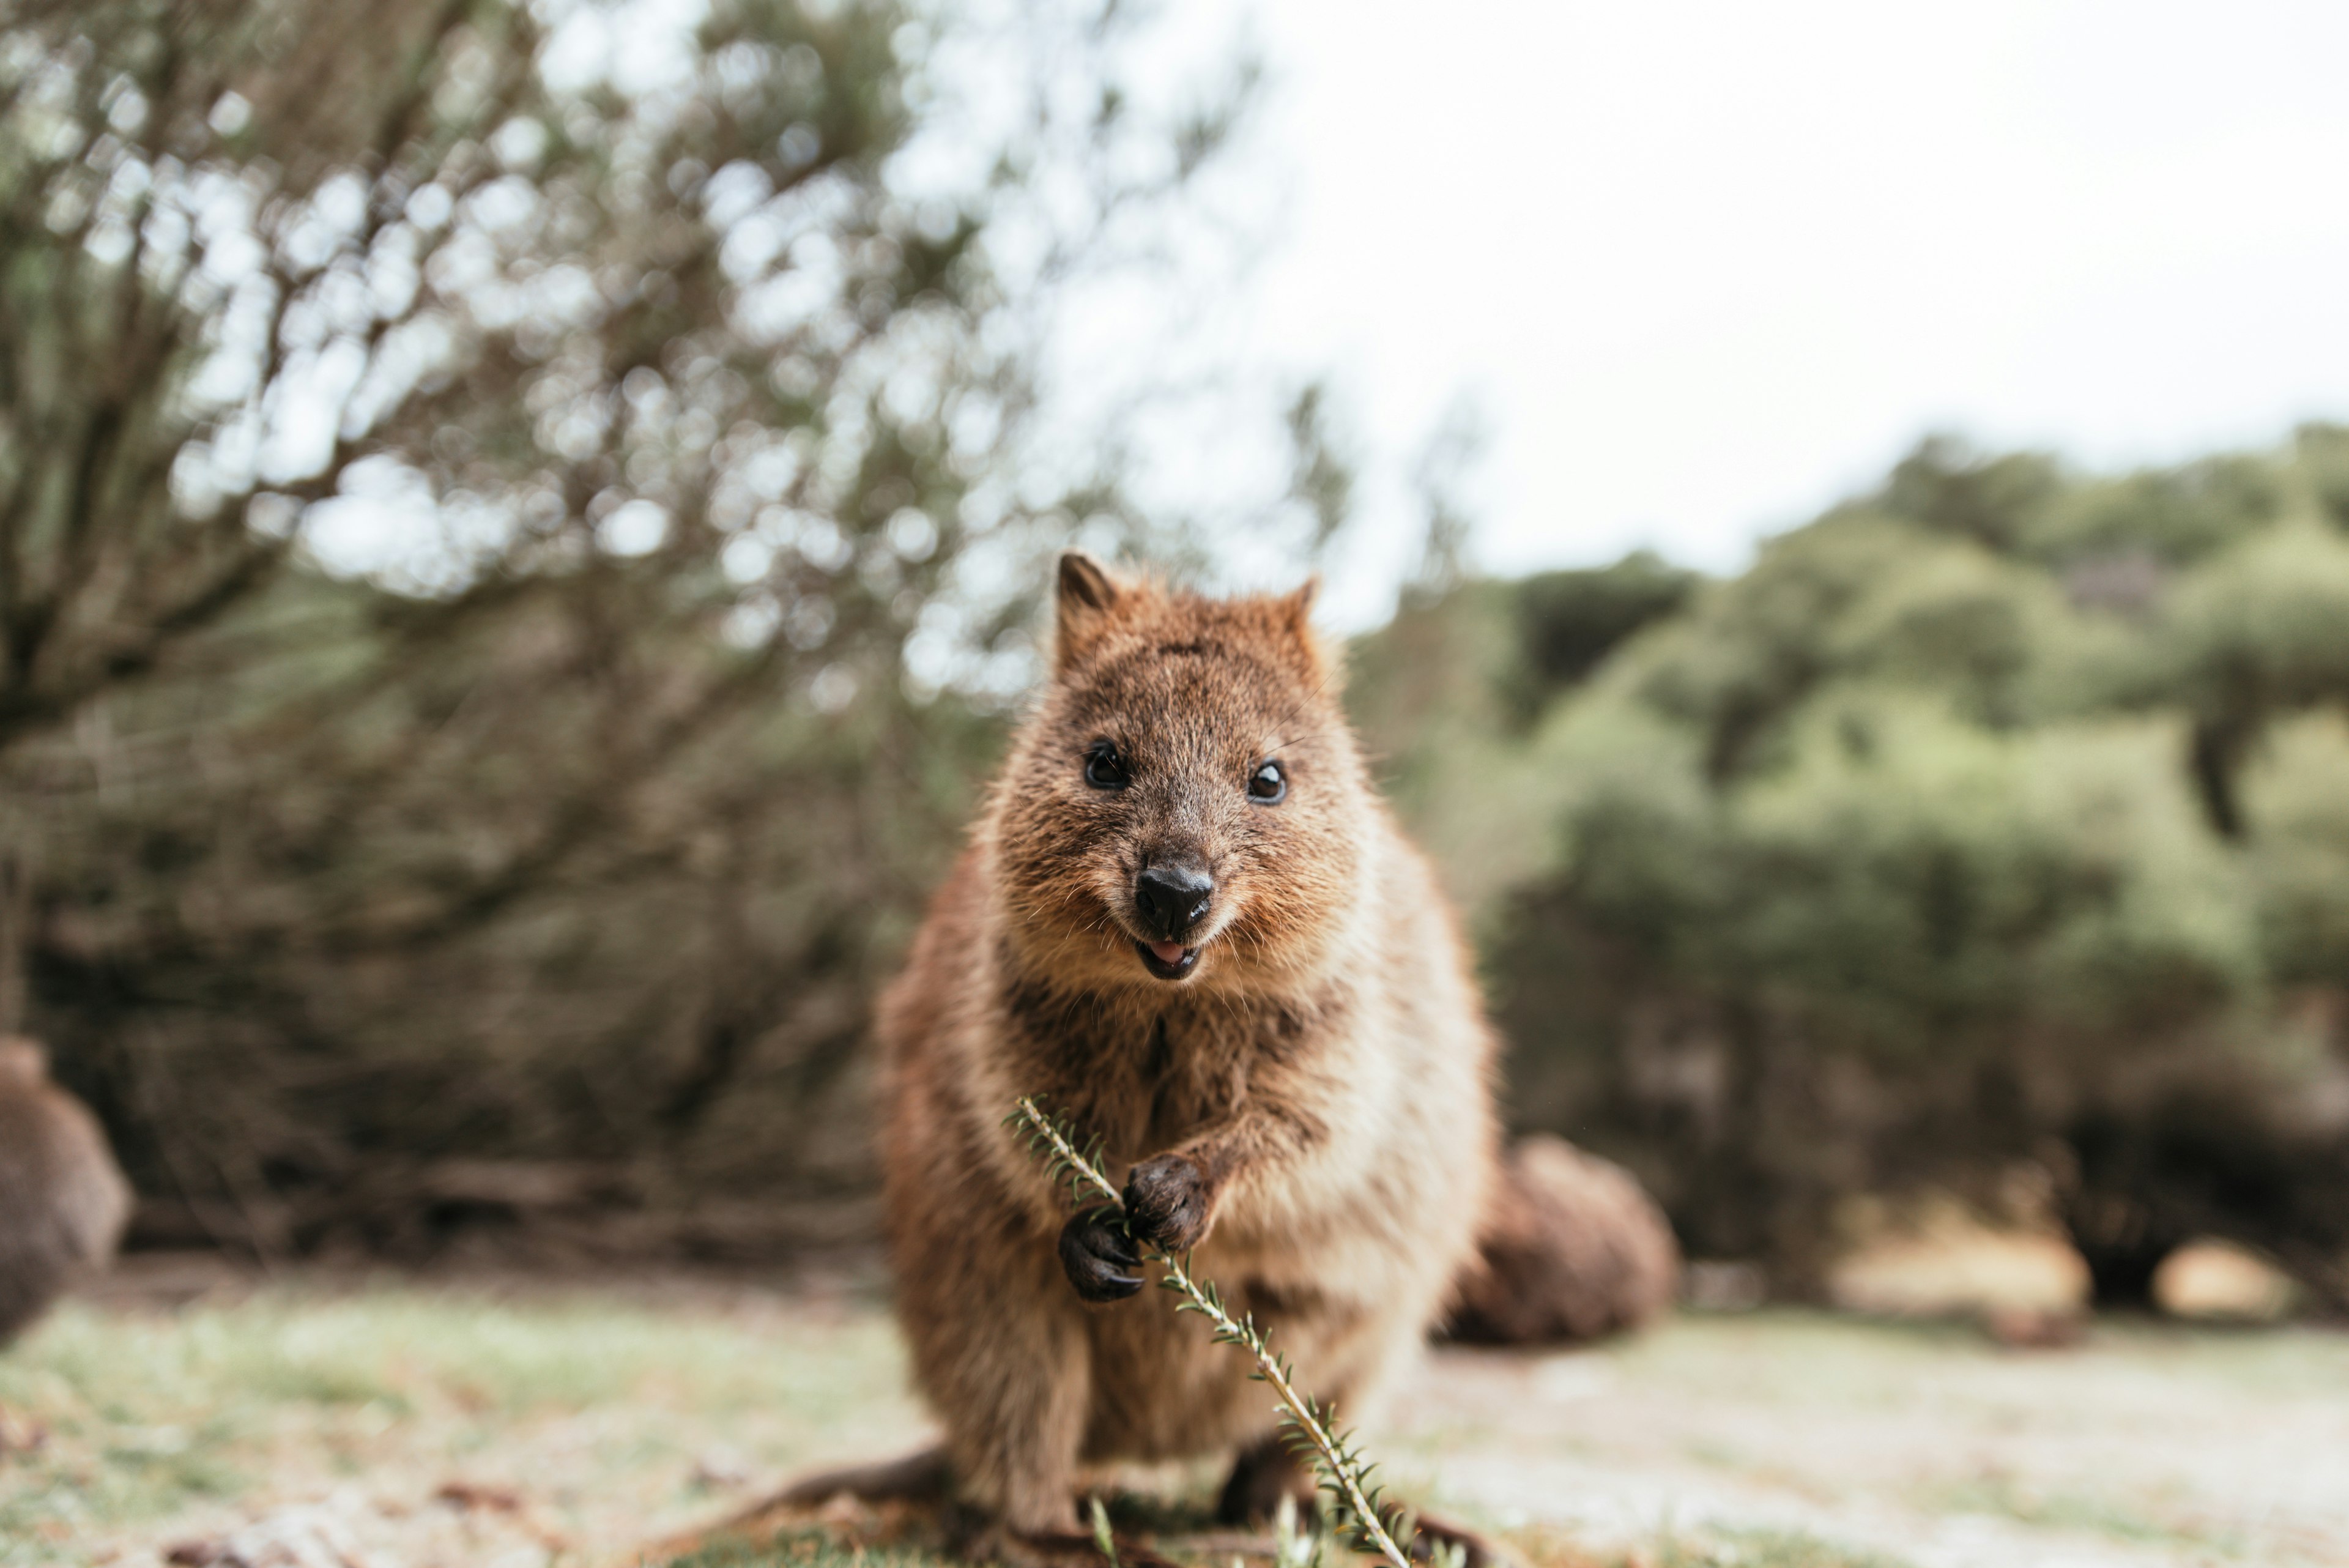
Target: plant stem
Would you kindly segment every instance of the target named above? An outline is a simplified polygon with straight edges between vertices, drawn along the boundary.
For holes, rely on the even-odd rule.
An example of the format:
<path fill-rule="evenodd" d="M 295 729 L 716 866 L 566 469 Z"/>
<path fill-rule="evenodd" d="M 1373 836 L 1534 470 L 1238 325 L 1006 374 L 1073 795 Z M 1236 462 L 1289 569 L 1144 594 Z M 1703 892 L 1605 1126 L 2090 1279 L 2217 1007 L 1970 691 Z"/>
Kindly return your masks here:
<path fill-rule="evenodd" d="M 1395 1568 L 1414 1568 L 1380 1515 L 1367 1468 L 1326 1425 L 1309 1397 L 1301 1394 L 1250 1316 L 1235 1319 L 1225 1307 L 1214 1284 L 1195 1280 L 1181 1259 L 1136 1238 L 1147 1256 L 1164 1265 L 1166 1284 L 1185 1297 L 1187 1306 L 1211 1321 L 1217 1339 L 1247 1349 L 1257 1364 L 1256 1376 L 1271 1388 L 1288 1420 L 1309 1443 L 1323 1483 L 1353 1521 L 1359 1542 Z M 1122 1195 L 1078 1148 L 1054 1118 L 1042 1112 L 1029 1096 L 1017 1099 L 1017 1114 L 1052 1151 L 1055 1163 L 1122 1211 Z"/>

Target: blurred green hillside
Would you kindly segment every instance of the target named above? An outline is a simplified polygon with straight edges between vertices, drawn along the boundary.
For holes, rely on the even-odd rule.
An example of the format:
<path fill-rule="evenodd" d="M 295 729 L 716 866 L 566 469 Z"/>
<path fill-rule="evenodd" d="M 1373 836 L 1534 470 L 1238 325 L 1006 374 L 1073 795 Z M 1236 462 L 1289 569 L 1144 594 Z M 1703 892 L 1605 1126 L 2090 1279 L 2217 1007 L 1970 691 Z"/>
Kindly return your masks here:
<path fill-rule="evenodd" d="M 2116 477 L 2079 474 L 2042 455 L 1983 456 L 1929 441 L 1871 493 L 1770 542 L 1739 577 L 1702 583 L 1651 559 L 1463 588 L 1406 607 L 1361 649 L 1353 701 L 1399 803 L 1473 909 L 1512 1056 L 1514 1115 L 1627 1159 L 1658 1189 L 1697 1253 L 1768 1259 L 1782 1290 L 1815 1289 L 1842 1195 L 1936 1185 L 2062 1215 L 2106 1300 L 2142 1300 L 2158 1259 L 2191 1235 L 2224 1234 L 2270 1251 L 2333 1303 L 2349 1303 L 2349 430 L 2311 425 L 2285 449 Z"/>

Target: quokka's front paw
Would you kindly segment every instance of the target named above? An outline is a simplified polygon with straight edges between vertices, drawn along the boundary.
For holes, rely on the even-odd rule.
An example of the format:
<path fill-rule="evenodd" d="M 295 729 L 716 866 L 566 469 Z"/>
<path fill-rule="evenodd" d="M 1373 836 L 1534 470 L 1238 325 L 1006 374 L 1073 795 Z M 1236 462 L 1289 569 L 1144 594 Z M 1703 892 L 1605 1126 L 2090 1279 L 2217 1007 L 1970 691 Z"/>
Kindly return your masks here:
<path fill-rule="evenodd" d="M 1128 1237 L 1113 1223 L 1113 1210 L 1096 1209 L 1073 1215 L 1064 1226 L 1058 1245 L 1059 1255 L 1071 1284 L 1084 1301 L 1099 1303 L 1129 1298 L 1139 1291 L 1143 1281 L 1133 1271 L 1140 1267 L 1140 1259 Z"/>
<path fill-rule="evenodd" d="M 1189 1250 L 1203 1238 L 1208 1227 L 1210 1197 L 1206 1180 L 1197 1164 L 1183 1154 L 1166 1152 L 1145 1160 L 1133 1168 L 1123 1193 L 1123 1204 L 1134 1233 L 1166 1251 L 1177 1253 Z"/>

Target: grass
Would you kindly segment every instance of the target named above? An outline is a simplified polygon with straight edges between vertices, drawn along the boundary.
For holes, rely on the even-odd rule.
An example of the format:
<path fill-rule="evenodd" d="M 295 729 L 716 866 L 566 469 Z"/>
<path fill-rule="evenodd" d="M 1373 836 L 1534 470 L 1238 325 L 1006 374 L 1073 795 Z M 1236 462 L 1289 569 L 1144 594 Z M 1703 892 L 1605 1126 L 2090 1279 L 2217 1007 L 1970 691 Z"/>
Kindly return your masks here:
<path fill-rule="evenodd" d="M 738 1542 L 718 1543 L 669 1562 L 665 1568 L 940 1568 L 950 1561 L 921 1548 L 843 1543 L 836 1532 L 821 1529 L 796 1531 L 758 1546 Z"/>
<path fill-rule="evenodd" d="M 1704 1539 L 1675 1534 L 1666 1536 L 1651 1553 L 1627 1560 L 1626 1568 L 1909 1568 L 1905 1561 L 1857 1549 L 1804 1532 L 1774 1530 L 1725 1530 Z"/>
<path fill-rule="evenodd" d="M 2210 1530 L 2192 1521 L 2168 1518 L 2152 1507 L 2090 1490 L 2042 1488 L 2003 1475 L 1992 1474 L 1941 1490 L 1930 1500 L 1935 1506 L 1951 1511 L 1995 1515 L 2035 1526 L 2095 1534 L 2120 1542 L 2199 1548 L 2227 1556 L 2240 1555 L 2246 1544 L 2239 1532 Z"/>
<path fill-rule="evenodd" d="M 649 1518 L 708 1511 L 711 1490 L 693 1479 L 698 1452 L 721 1430 L 750 1469 L 778 1473 L 821 1459 L 828 1438 L 881 1444 L 912 1420 L 892 1331 L 874 1312 L 812 1314 L 700 1303 L 688 1312 L 585 1297 L 498 1298 L 395 1285 L 357 1291 L 274 1290 L 224 1306 L 123 1314 L 69 1305 L 0 1361 L 0 1407 L 14 1426 L 44 1433 L 38 1448 L 0 1459 L 0 1564 L 81 1563 L 92 1542 L 243 1499 L 403 1471 L 424 1495 L 478 1471 L 502 1482 L 527 1473 L 538 1449 L 560 1450 L 564 1478 L 551 1511 L 604 1530 L 597 1493 L 625 1495 Z"/>
<path fill-rule="evenodd" d="M 1694 1528 L 1666 1525 L 1630 1547 L 1597 1552 L 1572 1533 L 1547 1528 L 1515 1532 L 1508 1542 L 1535 1568 L 1912 1568 L 1909 1562 L 1802 1531 L 1747 1528 Z"/>
<path fill-rule="evenodd" d="M 215 1538 L 296 1505 L 328 1509 L 372 1560 L 607 1568 L 642 1544 L 713 1521 L 805 1469 L 903 1453 L 923 1440 L 926 1419 L 905 1389 L 902 1353 L 876 1301 L 850 1293 L 815 1298 L 677 1282 L 600 1290 L 429 1288 L 398 1281 L 327 1286 L 296 1281 L 178 1307 L 72 1305 L 0 1358 L 0 1436 L 46 1433 L 36 1449 L 0 1453 L 0 1566 L 145 1564 L 175 1541 Z M 1900 1568 L 1903 1557 L 1957 1563 L 1949 1542 L 1992 1531 L 1985 1566 L 2054 1561 L 2100 1540 L 2151 1563 L 2348 1561 L 2349 1336 L 2299 1330 L 2251 1333 L 2100 1325 L 2088 1348 L 2046 1355 L 2000 1352 L 1969 1329 L 1768 1312 L 1690 1318 L 1601 1351 L 1528 1358 L 1454 1353 L 1412 1390 L 1377 1446 L 1401 1466 L 1402 1494 L 1497 1528 L 1538 1568 Z M 685 1563 L 702 1568 L 939 1568 L 935 1533 L 792 1530 L 768 1542 L 717 1544 Z M 1111 1504 L 1120 1530 L 1159 1538 L 1174 1556 L 1205 1528 L 1216 1475 L 1206 1466 L 1143 1477 Z M 1228 1541 L 1202 1561 L 1231 1568 Z"/>
<path fill-rule="evenodd" d="M 1850 1547 L 1803 1531 L 1730 1530 L 1699 1532 L 1670 1531 L 1625 1554 L 1596 1555 L 1569 1536 L 1541 1531 L 1520 1532 L 1508 1542 L 1533 1568 L 1911 1568 L 1904 1560 Z M 762 1542 L 734 1541 L 717 1543 L 663 1563 L 659 1568 L 963 1568 L 959 1563 L 929 1549 L 861 1539 L 851 1530 L 796 1529 Z M 1199 1568 L 1226 1568 L 1240 1560 L 1227 1550 L 1193 1551 L 1162 1539 L 1157 1544 L 1177 1560 L 1197 1563 Z M 1323 1559 L 1332 1568 L 1347 1560 L 1332 1552 Z"/>

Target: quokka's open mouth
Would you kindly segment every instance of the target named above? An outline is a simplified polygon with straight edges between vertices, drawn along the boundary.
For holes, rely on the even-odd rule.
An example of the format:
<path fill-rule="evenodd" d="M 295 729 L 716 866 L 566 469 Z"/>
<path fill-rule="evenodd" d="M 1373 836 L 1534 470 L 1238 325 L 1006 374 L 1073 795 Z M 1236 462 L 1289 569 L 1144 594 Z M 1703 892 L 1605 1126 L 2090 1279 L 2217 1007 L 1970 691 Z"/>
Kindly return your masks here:
<path fill-rule="evenodd" d="M 1178 981 L 1187 977 L 1195 967 L 1200 949 L 1172 942 L 1146 943 L 1137 941 L 1134 945 L 1146 969 L 1157 979 Z"/>

